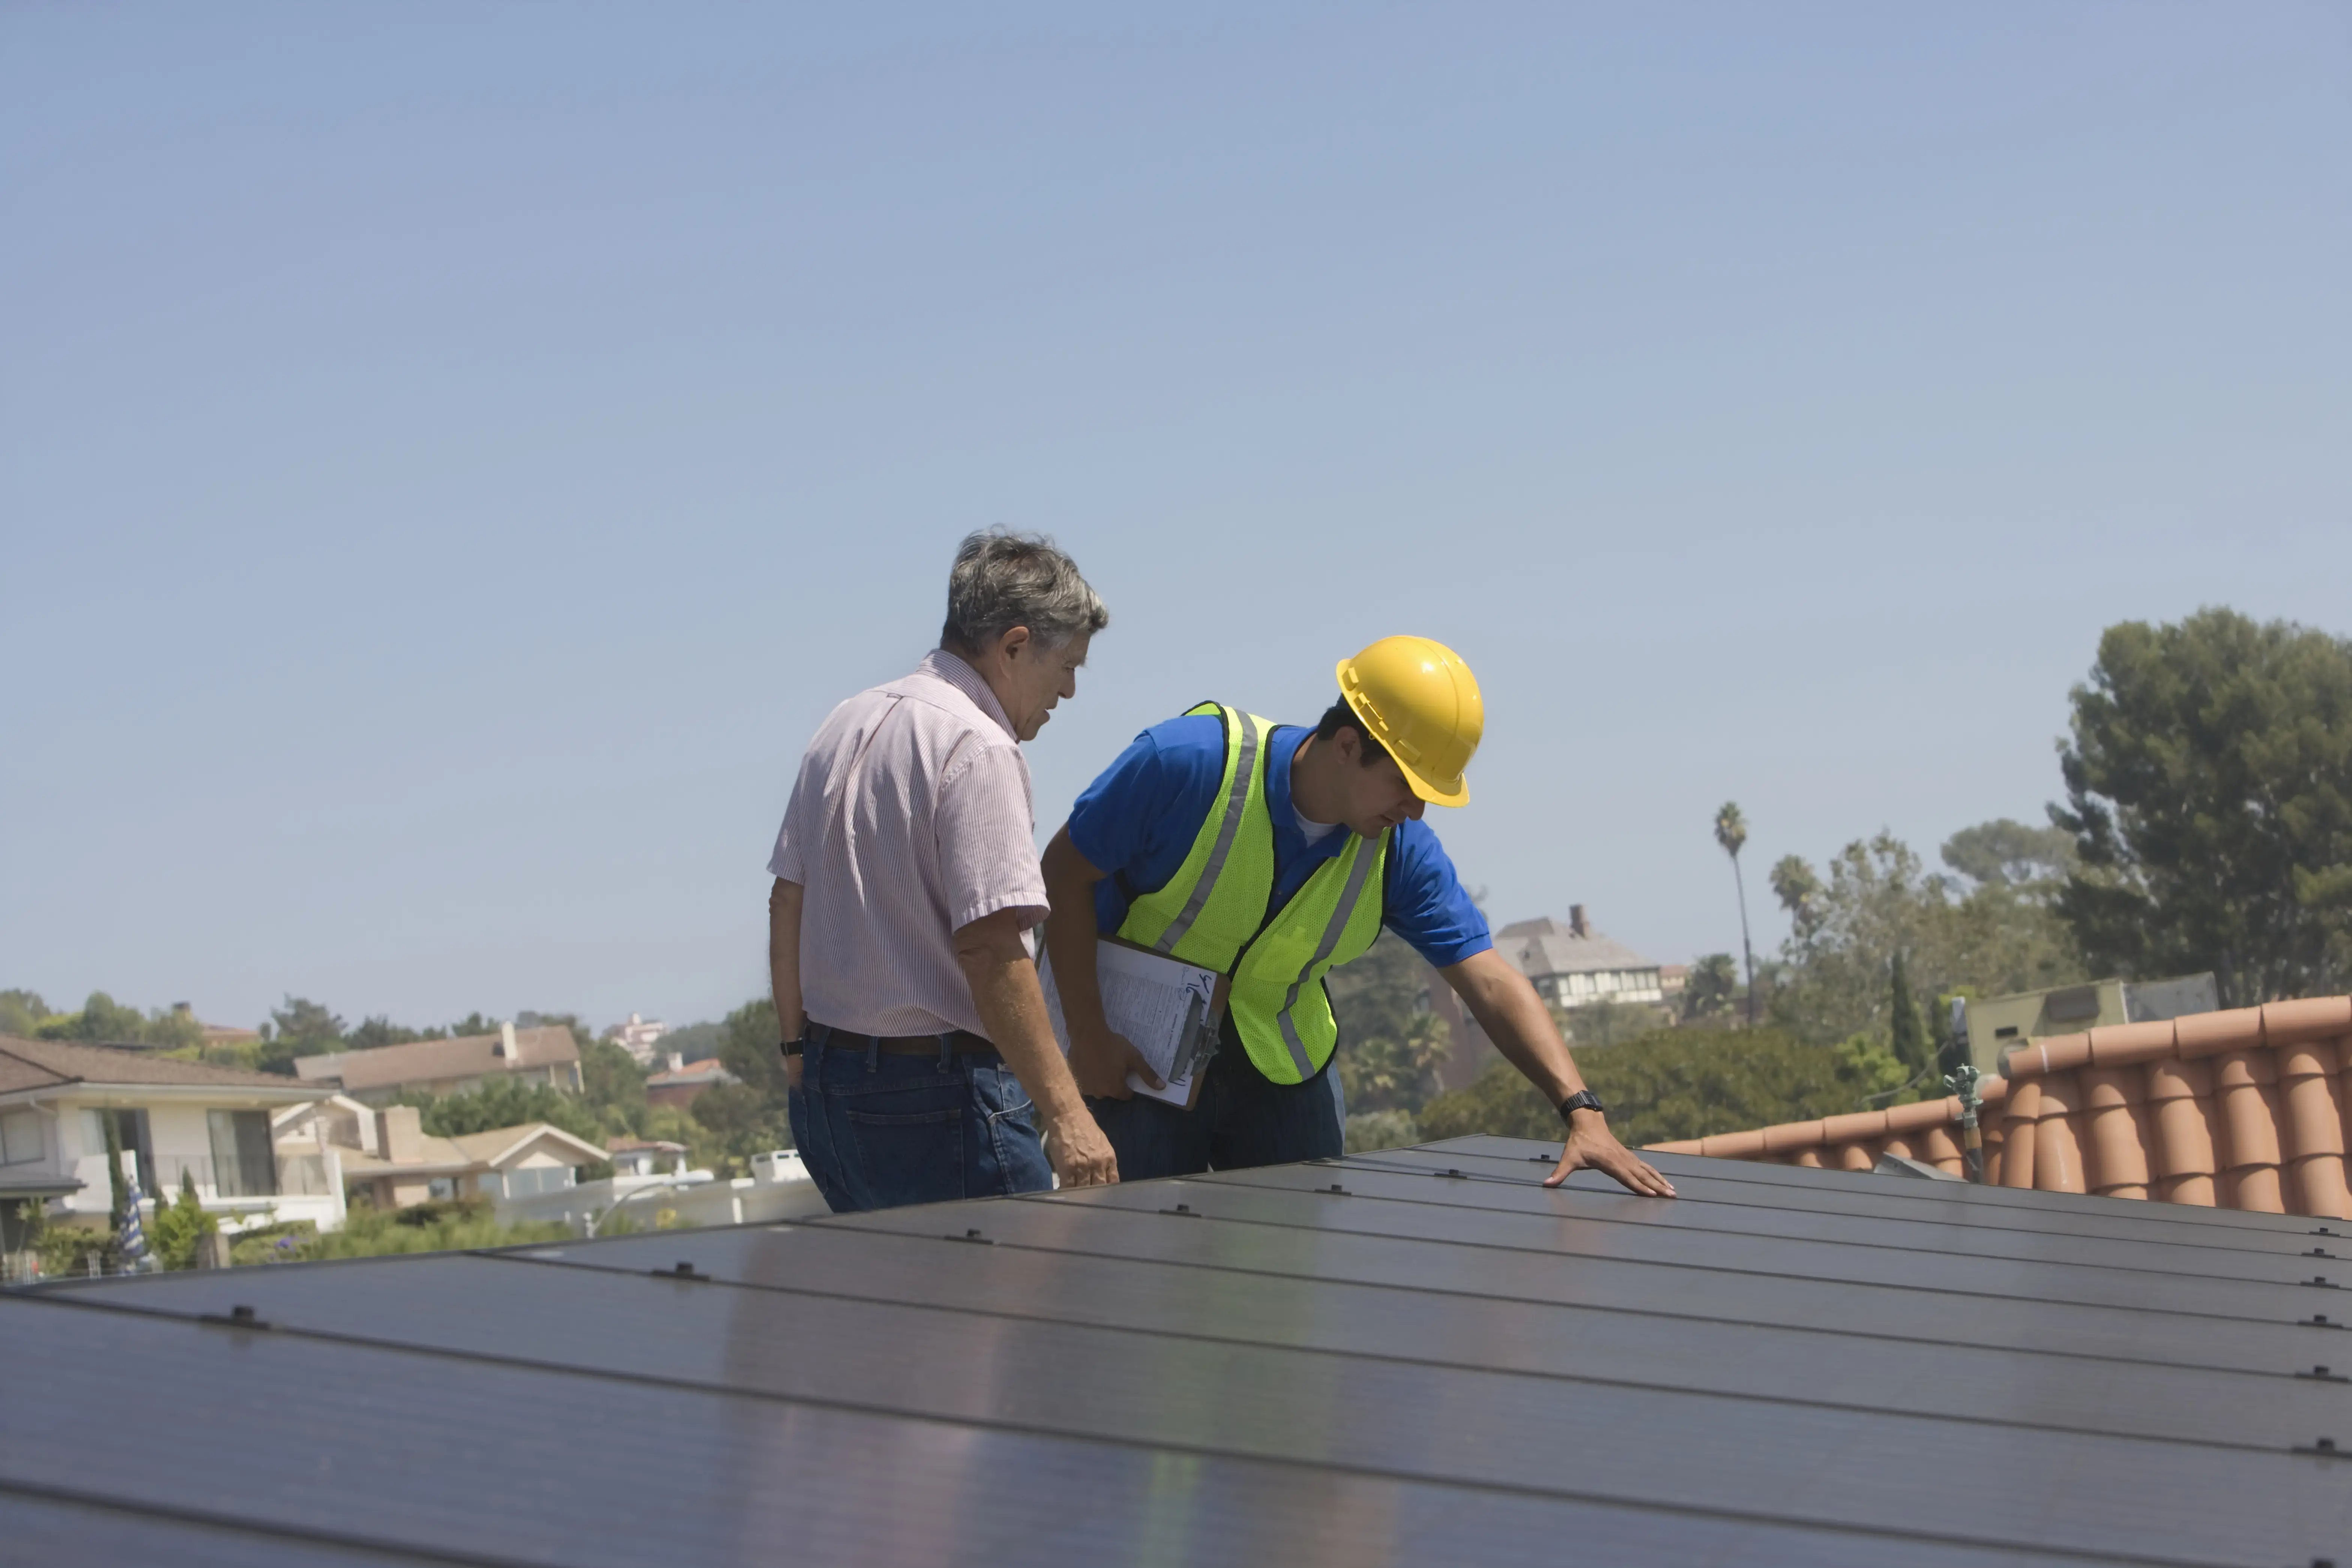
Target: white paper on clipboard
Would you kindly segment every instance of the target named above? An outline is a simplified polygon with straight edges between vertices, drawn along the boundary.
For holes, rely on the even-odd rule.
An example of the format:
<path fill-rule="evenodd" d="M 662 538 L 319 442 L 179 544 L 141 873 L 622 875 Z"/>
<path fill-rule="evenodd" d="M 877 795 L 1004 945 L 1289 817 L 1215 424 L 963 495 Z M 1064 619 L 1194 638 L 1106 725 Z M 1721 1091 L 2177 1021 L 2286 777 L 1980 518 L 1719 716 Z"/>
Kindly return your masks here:
<path fill-rule="evenodd" d="M 1164 1089 L 1153 1089 L 1139 1076 L 1130 1071 L 1126 1081 L 1133 1092 L 1181 1106 L 1189 1106 L 1193 1097 L 1193 1076 L 1215 1050 L 1218 1028 L 1213 1005 L 1218 978 L 1216 972 L 1166 956 L 1098 939 L 1097 952 L 1097 982 L 1108 1024 L 1136 1047 L 1165 1081 Z M 1040 975 L 1050 1020 L 1061 1050 L 1066 1055 L 1071 1043 L 1048 957 L 1040 958 Z"/>

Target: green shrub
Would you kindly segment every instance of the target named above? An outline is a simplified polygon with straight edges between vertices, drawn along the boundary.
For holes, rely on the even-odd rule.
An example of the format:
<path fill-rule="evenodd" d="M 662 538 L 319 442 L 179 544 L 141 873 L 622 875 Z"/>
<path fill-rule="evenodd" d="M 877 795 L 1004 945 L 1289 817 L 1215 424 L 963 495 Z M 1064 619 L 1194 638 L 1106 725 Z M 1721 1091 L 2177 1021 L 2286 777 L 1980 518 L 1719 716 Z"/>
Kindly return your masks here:
<path fill-rule="evenodd" d="M 1399 1110 L 1386 1110 L 1349 1114 L 1345 1121 L 1345 1152 L 1351 1153 L 1402 1147 L 1420 1142 L 1421 1134 L 1412 1113 Z"/>

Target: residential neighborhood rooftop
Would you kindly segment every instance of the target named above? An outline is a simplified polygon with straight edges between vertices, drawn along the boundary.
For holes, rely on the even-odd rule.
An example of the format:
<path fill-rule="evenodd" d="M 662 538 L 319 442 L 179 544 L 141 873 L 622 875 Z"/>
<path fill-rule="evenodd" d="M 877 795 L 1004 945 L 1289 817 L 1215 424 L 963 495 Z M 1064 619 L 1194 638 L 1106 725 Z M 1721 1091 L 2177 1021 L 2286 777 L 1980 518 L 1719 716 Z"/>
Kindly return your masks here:
<path fill-rule="evenodd" d="M 284 1075 L 247 1071 L 160 1056 L 154 1052 L 75 1042 L 0 1037 L 0 1093 L 61 1087 L 68 1084 L 214 1087 L 236 1087 L 285 1091 L 289 1100 L 315 1098 L 319 1090 Z"/>
<path fill-rule="evenodd" d="M 1598 971 L 1657 970 L 1660 964 L 1584 922 L 1580 905 L 1566 923 L 1546 916 L 1513 922 L 1494 932 L 1495 946 L 1520 970 L 1530 975 L 1582 973 Z"/>
<path fill-rule="evenodd" d="M 1682 1198 L 1640 1199 L 1588 1173 L 1542 1188 L 1559 1144 L 1475 1137 L 1335 1161 L 813 1220 L 506 1250 L 58 1284 L 0 1297 L 0 1328 L 15 1352 L 0 1420 L 0 1477 L 17 1550 L 90 1560 L 666 1563 L 779 1561 L 1524 1563 L 1549 1561 L 1983 1568 L 2138 1563 L 2301 1565 L 2341 1556 L 2352 1529 L 2344 1382 L 2308 1252 L 2341 1248 L 2309 1219 L 1660 1154 Z M 121 1454 L 121 1412 L 158 1403 L 205 1413 L 205 1436 L 125 1488 L 103 1480 Z M 551 1442 L 550 1434 L 618 1431 L 645 1442 Z M 256 1485 L 278 1475 L 337 1477 L 336 1485 Z"/>
<path fill-rule="evenodd" d="M 532 1068 L 576 1063 L 580 1058 L 576 1041 L 568 1026 L 557 1025 L 513 1028 L 502 1033 L 436 1039 L 299 1058 L 293 1063 L 299 1075 L 309 1081 L 336 1080 L 348 1091 L 358 1092 L 411 1083 L 455 1080 Z"/>
<path fill-rule="evenodd" d="M 1980 1118 L 1989 1181 L 2010 1187 L 2352 1220 L 2346 1152 L 2352 1143 L 2352 997 L 2335 995 L 2108 1026 L 2024 1043 L 2006 1058 L 2006 1076 L 1985 1080 Z M 1860 1172 L 1885 1154 L 1917 1159 L 1956 1174 L 1962 1169 L 1956 1096 L 1934 1100 L 1659 1145 L 1664 1151 Z"/>

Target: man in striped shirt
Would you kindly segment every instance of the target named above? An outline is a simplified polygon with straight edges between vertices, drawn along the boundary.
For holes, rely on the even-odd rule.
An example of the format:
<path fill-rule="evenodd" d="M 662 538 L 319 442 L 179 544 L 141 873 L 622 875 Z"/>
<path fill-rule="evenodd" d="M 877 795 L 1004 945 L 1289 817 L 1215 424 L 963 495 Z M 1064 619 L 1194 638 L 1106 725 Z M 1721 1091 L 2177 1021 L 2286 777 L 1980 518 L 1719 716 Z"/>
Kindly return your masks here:
<path fill-rule="evenodd" d="M 1065 698 L 1108 614 L 1071 561 L 1047 541 L 998 531 L 967 537 L 952 568 L 942 643 L 908 677 L 856 695 L 832 711 L 807 751 L 771 859 L 771 962 L 775 1007 L 785 1039 L 794 1140 L 828 1205 L 838 1213 L 987 1194 L 1117 1181 L 1116 1159 L 1079 1094 L 1050 1026 L 1028 935 L 1048 911 L 1034 842 L 1030 779 L 1019 743 L 1033 739 Z"/>

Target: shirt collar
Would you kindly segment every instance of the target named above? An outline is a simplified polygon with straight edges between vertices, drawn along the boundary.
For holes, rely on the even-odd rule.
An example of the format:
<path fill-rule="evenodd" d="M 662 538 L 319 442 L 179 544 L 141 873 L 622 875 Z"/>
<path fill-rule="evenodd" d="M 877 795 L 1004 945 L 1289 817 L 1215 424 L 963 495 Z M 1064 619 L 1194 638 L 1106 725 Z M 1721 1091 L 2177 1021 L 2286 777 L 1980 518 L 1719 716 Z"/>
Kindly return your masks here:
<path fill-rule="evenodd" d="M 928 654 L 917 671 L 939 679 L 959 690 L 1018 743 L 1018 737 L 995 693 L 980 673 L 963 658 L 940 647 Z"/>
<path fill-rule="evenodd" d="M 1297 825 L 1297 815 L 1291 793 L 1292 759 L 1301 743 L 1314 731 L 1306 726 L 1277 726 L 1270 734 L 1266 766 L 1267 805 L 1275 830 L 1276 863 L 1286 865 L 1301 853 L 1318 860 L 1334 858 L 1342 853 L 1353 833 L 1345 826 L 1309 846 Z"/>

